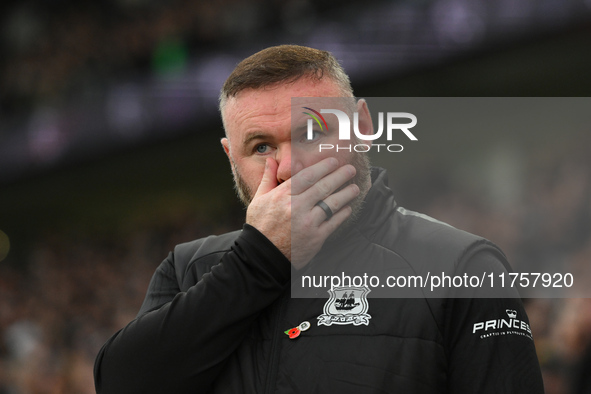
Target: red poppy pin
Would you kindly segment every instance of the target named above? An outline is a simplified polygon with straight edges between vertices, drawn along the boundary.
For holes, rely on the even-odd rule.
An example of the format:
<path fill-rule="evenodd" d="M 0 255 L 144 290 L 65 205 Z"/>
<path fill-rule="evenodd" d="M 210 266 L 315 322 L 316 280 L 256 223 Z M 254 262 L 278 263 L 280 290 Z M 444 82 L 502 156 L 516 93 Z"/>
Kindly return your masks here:
<path fill-rule="evenodd" d="M 294 339 L 298 337 L 300 335 L 301 331 L 299 327 L 294 327 L 284 332 L 289 336 L 290 339 Z"/>

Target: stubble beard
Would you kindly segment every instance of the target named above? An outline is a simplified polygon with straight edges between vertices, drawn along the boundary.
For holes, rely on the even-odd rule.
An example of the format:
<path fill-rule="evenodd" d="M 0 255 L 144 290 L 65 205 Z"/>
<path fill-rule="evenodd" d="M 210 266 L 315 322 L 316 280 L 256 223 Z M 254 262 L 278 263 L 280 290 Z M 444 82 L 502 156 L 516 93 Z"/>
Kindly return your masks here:
<path fill-rule="evenodd" d="M 349 164 L 353 165 L 356 169 L 356 174 L 348 183 L 342 186 L 342 189 L 350 184 L 356 184 L 359 188 L 360 192 L 348 205 L 352 208 L 352 213 L 339 228 L 328 237 L 327 241 L 332 241 L 339 238 L 352 227 L 359 217 L 363 208 L 365 197 L 371 187 L 371 169 L 368 155 L 363 153 L 353 154 L 353 157 Z"/>
<path fill-rule="evenodd" d="M 233 173 L 234 184 L 234 188 L 238 197 L 246 208 L 248 207 L 254 197 L 254 192 L 250 188 L 241 175 L 238 169 L 234 160 L 231 160 Z"/>

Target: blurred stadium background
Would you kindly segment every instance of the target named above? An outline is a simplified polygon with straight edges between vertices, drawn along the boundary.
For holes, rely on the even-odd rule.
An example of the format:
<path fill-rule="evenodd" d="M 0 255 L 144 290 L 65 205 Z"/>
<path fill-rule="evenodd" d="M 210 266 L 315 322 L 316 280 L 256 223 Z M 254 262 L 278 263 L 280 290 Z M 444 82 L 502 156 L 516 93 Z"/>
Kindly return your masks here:
<path fill-rule="evenodd" d="M 93 393 L 92 367 L 96 353 L 107 338 L 133 318 L 140 305 L 151 274 L 176 243 L 241 227 L 245 213 L 233 193 L 229 166 L 218 142 L 223 133 L 216 109 L 216 97 L 222 83 L 239 59 L 267 46 L 284 43 L 308 45 L 332 51 L 344 64 L 359 97 L 472 96 L 589 96 L 591 89 L 591 0 L 430 0 L 362 1 L 259 0 L 187 1 L 114 0 L 105 2 L 45 1 L 4 1 L 1 7 L 0 70 L 0 394 Z M 445 149 L 435 146 L 395 162 L 391 182 L 400 204 L 487 237 L 501 246 L 515 265 L 558 263 L 584 271 L 591 261 L 591 185 L 590 128 L 538 135 L 535 130 L 524 130 L 520 144 L 511 145 L 513 136 L 503 130 L 476 148 L 449 141 Z M 548 393 L 588 393 L 591 358 L 591 304 L 589 299 L 530 299 L 526 302 Z"/>

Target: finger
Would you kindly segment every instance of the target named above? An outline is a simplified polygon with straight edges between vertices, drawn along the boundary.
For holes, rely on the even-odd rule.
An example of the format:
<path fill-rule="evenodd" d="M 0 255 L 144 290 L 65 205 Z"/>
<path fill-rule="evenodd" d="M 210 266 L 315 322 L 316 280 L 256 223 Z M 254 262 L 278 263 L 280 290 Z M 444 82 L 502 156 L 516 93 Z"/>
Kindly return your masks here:
<path fill-rule="evenodd" d="M 277 176 L 278 165 L 276 161 L 271 158 L 267 158 L 265 163 L 265 167 L 262 179 L 260 184 L 254 197 L 265 194 L 274 189 L 278 185 Z"/>
<path fill-rule="evenodd" d="M 333 217 L 341 210 L 347 208 L 350 203 L 359 195 L 360 191 L 359 186 L 352 184 L 335 193 L 323 200 L 328 206 L 333 213 Z M 328 218 L 326 213 L 320 206 L 314 206 L 313 209 L 315 216 L 315 223 L 319 226 L 325 221 L 329 221 L 333 218 Z"/>
<path fill-rule="evenodd" d="M 326 238 L 335 231 L 350 217 L 352 213 L 352 209 L 350 206 L 346 206 L 337 212 L 332 216 L 330 220 L 326 220 L 322 222 L 318 228 L 323 233 L 324 233 Z"/>
<path fill-rule="evenodd" d="M 321 179 L 339 168 L 339 164 L 337 159 L 333 157 L 328 157 L 300 171 L 292 177 L 291 192 L 292 195 L 298 195 L 305 191 L 317 183 Z"/>
<path fill-rule="evenodd" d="M 344 165 L 321 179 L 312 186 L 299 195 L 310 203 L 310 209 L 320 200 L 324 200 L 341 188 L 347 186 L 349 181 L 355 176 L 356 170 L 354 166 L 350 165 Z"/>

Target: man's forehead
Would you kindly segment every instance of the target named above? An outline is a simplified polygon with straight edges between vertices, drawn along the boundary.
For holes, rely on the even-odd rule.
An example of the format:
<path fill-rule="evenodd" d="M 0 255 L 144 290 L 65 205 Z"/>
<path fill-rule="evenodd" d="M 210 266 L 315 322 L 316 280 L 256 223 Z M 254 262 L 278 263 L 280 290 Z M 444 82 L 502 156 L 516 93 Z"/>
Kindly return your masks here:
<path fill-rule="evenodd" d="M 356 100 L 352 97 L 316 96 L 290 96 L 288 95 L 263 97 L 253 92 L 252 96 L 246 96 L 233 98 L 226 103 L 225 114 L 225 118 L 231 118 L 235 121 L 240 121 L 249 118 L 263 118 L 267 116 L 275 116 L 286 117 L 290 116 L 298 118 L 299 116 L 307 111 L 318 111 L 322 109 L 337 109 L 348 112 L 354 109 Z"/>
<path fill-rule="evenodd" d="M 245 123 L 271 120 L 276 121 L 289 121 L 295 114 L 297 120 L 302 114 L 301 103 L 305 102 L 306 106 L 318 109 L 327 105 L 329 98 L 342 98 L 342 92 L 335 82 L 327 78 L 320 80 L 308 78 L 302 78 L 294 82 L 280 84 L 258 89 L 249 88 L 239 92 L 234 96 L 229 98 L 222 110 L 222 114 L 226 128 L 226 132 L 244 131 L 246 130 L 236 130 L 236 128 L 242 129 Z"/>
<path fill-rule="evenodd" d="M 280 95 L 273 92 L 260 89 L 248 89 L 238 93 L 237 95 L 228 99 L 223 111 L 226 117 L 239 118 L 244 116 L 271 114 L 280 110 L 288 110 L 290 105 L 290 100 L 288 96 L 284 95 Z"/>
<path fill-rule="evenodd" d="M 259 88 L 248 88 L 239 92 L 234 96 L 229 98 L 227 102 L 232 102 L 236 103 L 253 98 L 261 98 L 265 97 L 278 103 L 289 101 L 293 97 L 337 97 L 342 96 L 342 91 L 336 82 L 328 78 L 319 79 L 307 77 L 303 77 L 294 81 L 279 83 Z"/>

